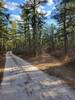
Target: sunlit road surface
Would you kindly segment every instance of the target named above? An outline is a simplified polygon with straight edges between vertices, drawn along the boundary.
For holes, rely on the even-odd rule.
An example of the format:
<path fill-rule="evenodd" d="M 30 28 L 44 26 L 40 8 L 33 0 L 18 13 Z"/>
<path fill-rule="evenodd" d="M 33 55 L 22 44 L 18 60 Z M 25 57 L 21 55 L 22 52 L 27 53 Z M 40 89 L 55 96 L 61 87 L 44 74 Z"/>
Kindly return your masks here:
<path fill-rule="evenodd" d="M 5 67 L 4 76 L 2 84 L 2 87 L 0 87 L 0 100 L 75 100 L 75 91 L 73 90 L 68 86 L 61 80 L 58 78 L 54 78 L 56 77 L 49 76 L 43 72 L 39 70 L 35 67 L 33 66 L 29 63 L 14 55 L 10 52 L 9 51 L 6 55 L 6 62 Z"/>

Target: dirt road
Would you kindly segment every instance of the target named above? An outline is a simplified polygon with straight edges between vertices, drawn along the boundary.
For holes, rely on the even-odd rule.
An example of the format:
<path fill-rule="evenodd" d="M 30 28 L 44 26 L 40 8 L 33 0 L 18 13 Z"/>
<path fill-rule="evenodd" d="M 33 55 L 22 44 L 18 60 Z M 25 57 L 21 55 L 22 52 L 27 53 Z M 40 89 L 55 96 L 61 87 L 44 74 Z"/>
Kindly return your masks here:
<path fill-rule="evenodd" d="M 50 76 L 41 71 L 37 68 L 26 61 L 25 61 L 22 59 L 14 55 L 10 52 L 7 52 L 6 57 L 6 62 L 5 67 L 4 76 L 3 80 L 2 85 L 0 88 L 0 100 L 75 100 L 75 91 L 74 91 L 61 80 L 58 78 Z"/>

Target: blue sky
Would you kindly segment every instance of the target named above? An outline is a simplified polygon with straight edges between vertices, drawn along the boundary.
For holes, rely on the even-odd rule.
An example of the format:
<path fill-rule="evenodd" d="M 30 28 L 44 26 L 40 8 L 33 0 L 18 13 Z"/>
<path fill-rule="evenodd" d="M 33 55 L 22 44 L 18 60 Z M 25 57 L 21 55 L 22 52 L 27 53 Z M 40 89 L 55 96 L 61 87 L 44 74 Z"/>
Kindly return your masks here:
<path fill-rule="evenodd" d="M 6 4 L 5 2 L 5 8 L 7 8 L 9 12 L 12 19 L 14 20 L 19 19 L 17 20 L 21 20 L 20 13 L 21 15 L 21 9 L 17 7 L 24 2 L 26 1 L 24 0 L 5 0 Z M 55 20 L 51 19 L 50 17 L 53 10 L 55 10 L 55 3 L 53 1 L 57 2 L 56 3 L 60 0 L 48 0 L 48 3 L 46 5 L 42 6 L 42 5 L 38 8 L 38 12 L 39 12 L 43 11 L 42 12 L 47 14 L 45 15 L 47 18 L 46 22 L 49 24 L 50 23 L 56 23 Z"/>

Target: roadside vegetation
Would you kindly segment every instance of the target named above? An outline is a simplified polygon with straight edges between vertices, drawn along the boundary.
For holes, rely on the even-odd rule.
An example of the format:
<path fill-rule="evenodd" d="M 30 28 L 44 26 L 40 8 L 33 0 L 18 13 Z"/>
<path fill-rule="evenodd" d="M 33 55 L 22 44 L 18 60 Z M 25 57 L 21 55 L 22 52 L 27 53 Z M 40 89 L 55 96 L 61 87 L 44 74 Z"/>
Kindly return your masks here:
<path fill-rule="evenodd" d="M 0 53 L 0 84 L 2 82 L 4 69 L 5 67 L 5 54 L 3 53 L 4 54 Z"/>

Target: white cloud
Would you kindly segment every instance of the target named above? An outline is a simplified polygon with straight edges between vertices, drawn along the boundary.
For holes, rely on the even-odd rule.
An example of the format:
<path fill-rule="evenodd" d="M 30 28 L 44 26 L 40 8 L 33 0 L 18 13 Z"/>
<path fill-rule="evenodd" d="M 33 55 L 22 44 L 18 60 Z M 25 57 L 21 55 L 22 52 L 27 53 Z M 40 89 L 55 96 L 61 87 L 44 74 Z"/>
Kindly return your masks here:
<path fill-rule="evenodd" d="M 45 14 L 45 17 L 47 17 L 51 15 L 51 10 L 45 10 L 45 7 L 43 6 L 41 6 L 37 8 L 37 10 L 40 14 L 41 13 Z"/>
<path fill-rule="evenodd" d="M 21 15 L 17 15 L 11 14 L 10 17 L 11 20 L 15 20 L 20 21 L 22 20 L 20 16 Z"/>
<path fill-rule="evenodd" d="M 13 10 L 17 9 L 18 5 L 17 3 L 13 2 L 6 2 L 4 6 L 6 8 L 10 10 Z"/>
<path fill-rule="evenodd" d="M 48 0 L 48 4 L 50 7 L 53 3 L 53 0 Z"/>
<path fill-rule="evenodd" d="M 46 17 L 50 16 L 53 9 L 55 9 L 55 7 L 51 6 L 54 4 L 53 0 L 48 0 L 48 2 L 46 6 L 39 6 L 37 9 L 38 12 L 41 13 L 45 14 L 45 18 Z M 46 8 L 47 5 L 50 6 L 54 7 L 50 10 L 48 9 L 46 9 Z"/>
<path fill-rule="evenodd" d="M 36 10 L 40 13 L 41 13 L 45 14 L 45 18 L 46 17 L 51 15 L 51 10 L 49 11 L 45 11 L 47 10 L 41 9 L 40 7 Z"/>
<path fill-rule="evenodd" d="M 51 15 L 51 11 L 47 11 L 45 17 L 46 17 Z"/>
<path fill-rule="evenodd" d="M 57 9 L 56 8 L 55 5 L 52 9 L 53 10 Z"/>
<path fill-rule="evenodd" d="M 45 11 L 43 6 L 39 6 L 37 9 L 38 12 L 41 13 L 46 13 L 46 11 Z"/>

